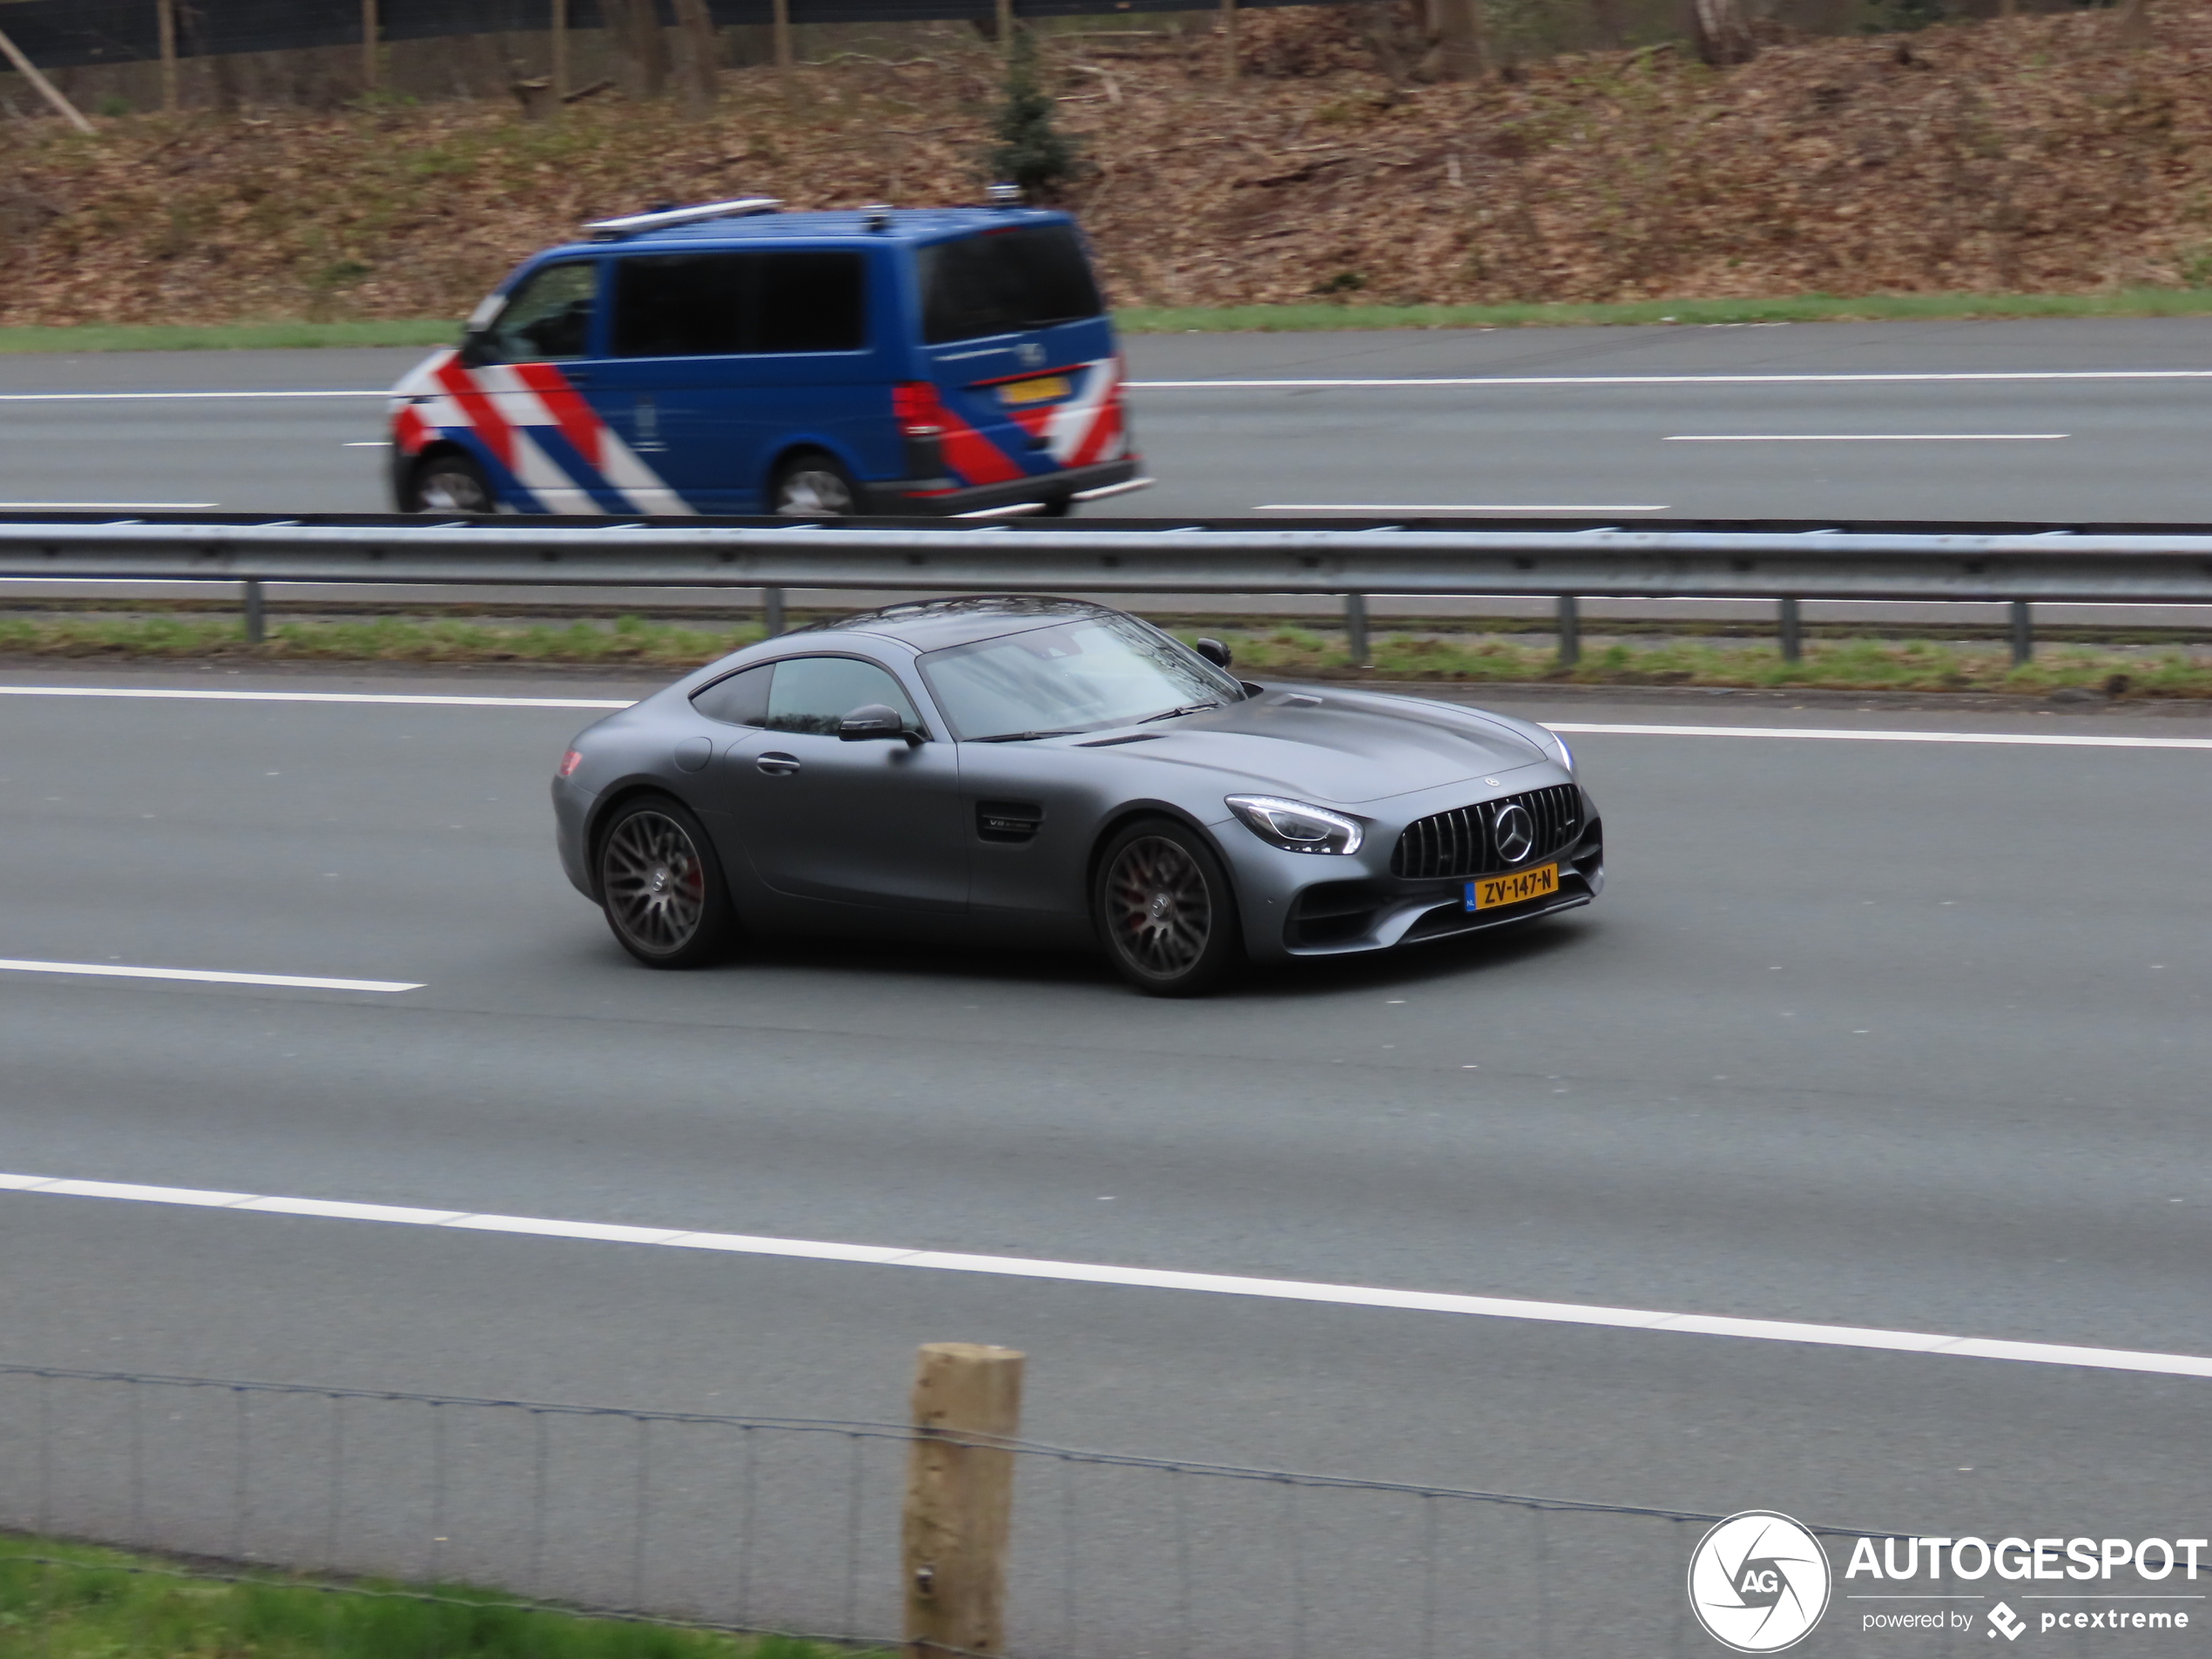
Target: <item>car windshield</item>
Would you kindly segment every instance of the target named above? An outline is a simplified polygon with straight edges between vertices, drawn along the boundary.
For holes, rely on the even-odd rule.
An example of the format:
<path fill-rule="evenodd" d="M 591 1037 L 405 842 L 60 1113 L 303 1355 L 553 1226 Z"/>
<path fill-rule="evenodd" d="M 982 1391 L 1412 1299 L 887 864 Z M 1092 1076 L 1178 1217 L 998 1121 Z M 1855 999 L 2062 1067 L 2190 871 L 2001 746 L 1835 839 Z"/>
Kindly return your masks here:
<path fill-rule="evenodd" d="M 1244 694 L 1239 683 L 1156 629 L 1133 617 L 1109 613 L 932 652 L 919 658 L 924 678 L 959 739 L 979 741 L 1089 730 L 1136 723 L 1173 711 L 1239 701 Z"/>

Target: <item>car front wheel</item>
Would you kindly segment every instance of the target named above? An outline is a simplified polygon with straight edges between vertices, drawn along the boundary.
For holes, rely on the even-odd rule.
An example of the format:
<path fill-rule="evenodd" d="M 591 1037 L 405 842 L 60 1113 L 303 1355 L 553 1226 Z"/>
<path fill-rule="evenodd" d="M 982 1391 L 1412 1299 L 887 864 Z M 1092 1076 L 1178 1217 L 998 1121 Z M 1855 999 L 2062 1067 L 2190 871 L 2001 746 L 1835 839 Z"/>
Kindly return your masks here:
<path fill-rule="evenodd" d="M 725 883 L 704 828 L 693 814 L 672 799 L 653 796 L 634 800 L 621 806 L 601 835 L 596 871 L 604 911 L 617 941 L 636 959 L 651 967 L 675 969 L 699 966 L 725 955 L 735 942 L 736 924 Z"/>
<path fill-rule="evenodd" d="M 1225 869 L 1204 838 L 1181 823 L 1154 818 L 1128 826 L 1110 840 L 1099 861 L 1093 897 L 1093 917 L 1110 961 L 1130 984 L 1151 995 L 1189 996 L 1211 990 L 1237 966 L 1242 955 L 1235 899 Z"/>

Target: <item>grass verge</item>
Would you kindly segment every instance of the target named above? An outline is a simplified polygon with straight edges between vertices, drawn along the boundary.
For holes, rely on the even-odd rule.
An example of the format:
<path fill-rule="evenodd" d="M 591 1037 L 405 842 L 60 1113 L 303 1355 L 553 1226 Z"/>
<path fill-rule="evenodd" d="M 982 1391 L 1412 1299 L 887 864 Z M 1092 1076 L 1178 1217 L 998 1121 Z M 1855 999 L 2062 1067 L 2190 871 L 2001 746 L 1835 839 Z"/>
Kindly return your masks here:
<path fill-rule="evenodd" d="M 1762 299 L 1684 299 L 1611 304 L 1511 304 L 1474 306 L 1394 306 L 1318 303 L 1299 305 L 1130 309 L 1117 314 L 1117 326 L 1128 333 L 1306 331 L 1588 325 L 1717 324 L 1805 321 L 2200 315 L 2212 313 L 2212 289 L 2140 288 L 2092 294 L 1920 294 L 1848 297 L 1817 293 Z"/>
<path fill-rule="evenodd" d="M 1616 304 L 1528 303 L 1475 306 L 1394 306 L 1323 303 L 1217 307 L 1129 308 L 1115 314 L 1118 328 L 1130 334 L 1461 328 L 1590 325 L 1711 324 L 1798 321 L 2212 315 L 2212 289 L 2139 288 L 2091 294 L 1921 294 L 1847 297 L 1816 293 L 1771 298 L 1650 300 Z M 258 322 L 217 326 L 84 326 L 67 327 L 0 327 L 0 354 L 379 347 L 435 347 L 452 342 L 461 325 L 447 320 L 326 321 Z"/>
<path fill-rule="evenodd" d="M 2068 687 L 2119 698 L 2212 698 L 2212 654 L 2168 643 L 2140 644 L 2045 644 L 2032 664 L 2014 668 L 2004 644 L 1975 640 L 1808 638 L 1801 662 L 1784 663 L 1772 642 L 1648 635 L 1588 637 L 1581 663 L 1562 671 L 1546 634 L 1381 632 L 1372 639 L 1372 667 L 1352 668 L 1341 632 L 1281 626 L 1206 628 L 1232 646 L 1238 668 L 1248 674 L 1480 683 L 1499 682 L 1924 691 L 1976 691 L 2042 696 Z M 761 637 L 757 624 L 708 626 L 625 617 L 558 624 L 448 618 L 273 619 L 264 644 L 247 645 L 239 618 L 219 614 L 135 615 L 93 612 L 49 617 L 0 617 L 0 655 L 57 658 L 312 663 L 395 663 L 627 666 L 673 673 L 698 666 Z"/>
<path fill-rule="evenodd" d="M 388 1659 L 405 1655 L 430 1659 L 854 1659 L 850 1650 L 784 1637 L 744 1637 L 633 1621 L 590 1617 L 492 1593 L 446 1585 L 428 1592 L 369 1581 L 330 1587 L 260 1573 L 216 1576 L 163 1558 L 20 1536 L 0 1538 L 0 1655 L 35 1655 L 42 1659 Z"/>
<path fill-rule="evenodd" d="M 91 325 L 62 327 L 0 327 L 0 354 L 213 350 L 363 347 L 434 347 L 453 343 L 461 331 L 457 321 L 257 322 L 216 326 L 128 326 Z"/>

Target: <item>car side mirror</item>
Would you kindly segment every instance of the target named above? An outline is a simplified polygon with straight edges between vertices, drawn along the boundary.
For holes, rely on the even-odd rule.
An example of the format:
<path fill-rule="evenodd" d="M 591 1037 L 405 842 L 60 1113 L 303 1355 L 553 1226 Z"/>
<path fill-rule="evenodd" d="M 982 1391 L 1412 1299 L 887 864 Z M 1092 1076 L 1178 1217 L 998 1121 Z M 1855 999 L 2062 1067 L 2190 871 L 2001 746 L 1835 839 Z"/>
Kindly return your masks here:
<path fill-rule="evenodd" d="M 860 706 L 843 716 L 838 726 L 838 737 L 846 742 L 902 738 L 911 743 L 919 742 L 921 738 L 908 727 L 905 716 L 890 706 L 879 704 Z"/>
<path fill-rule="evenodd" d="M 1194 648 L 1198 655 L 1216 666 L 1224 669 L 1230 667 L 1232 658 L 1231 649 L 1221 641 L 1210 637 L 1201 637 L 1195 642 Z"/>
<path fill-rule="evenodd" d="M 472 326 L 466 329 L 456 353 L 457 361 L 462 368 L 478 368 L 486 366 L 495 361 L 489 328 Z"/>

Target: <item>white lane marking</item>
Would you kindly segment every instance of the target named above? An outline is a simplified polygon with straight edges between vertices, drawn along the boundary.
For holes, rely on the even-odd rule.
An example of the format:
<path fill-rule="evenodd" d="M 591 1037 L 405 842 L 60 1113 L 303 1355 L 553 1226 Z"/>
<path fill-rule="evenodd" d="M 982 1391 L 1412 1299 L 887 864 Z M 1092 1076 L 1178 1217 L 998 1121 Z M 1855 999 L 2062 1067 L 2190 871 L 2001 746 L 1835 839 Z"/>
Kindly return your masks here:
<path fill-rule="evenodd" d="M 0 685 L 0 696 L 368 705 L 620 710 L 634 705 L 635 699 L 598 699 L 417 694 L 395 694 L 150 688 L 105 688 Z"/>
<path fill-rule="evenodd" d="M 295 988 L 331 989 L 376 993 L 398 993 L 423 988 L 420 983 L 191 969 L 0 959 L 0 971 L 145 980 L 187 981 Z"/>
<path fill-rule="evenodd" d="M 1733 1337 L 1922 1354 L 1941 1354 L 2184 1376 L 2212 1377 L 2212 1356 L 1983 1339 L 1946 1334 L 1699 1314 L 1033 1258 L 563 1220 L 0 1173 L 0 1190 L 453 1229 L 582 1241 L 631 1244 L 790 1258 L 875 1264 L 1055 1281 L 1256 1297 L 1273 1299 L 1645 1331 Z"/>
<path fill-rule="evenodd" d="M 1507 514 L 1579 514 L 1655 513 L 1667 510 L 1666 505 L 1462 504 L 1417 503 L 1371 504 L 1271 503 L 1257 505 L 1252 510 L 1264 512 L 1370 513 L 1444 514 L 1453 513 Z"/>
<path fill-rule="evenodd" d="M 1398 388 L 1406 388 L 1668 386 L 1864 383 L 2175 381 L 2212 379 L 2212 370 L 2001 371 L 1639 374 L 1603 375 L 1239 379 L 1130 381 L 1124 383 L 1131 390 Z"/>
<path fill-rule="evenodd" d="M 1573 734 L 1760 738 L 2040 746 L 2212 750 L 2212 738 L 1891 731 L 1849 728 L 1804 728 L 1642 724 L 1545 722 L 1549 730 Z M 13 696 L 478 707 L 620 710 L 635 706 L 635 700 L 414 694 L 392 694 L 191 689 L 23 686 L 0 685 L 0 697 Z"/>
<path fill-rule="evenodd" d="M 0 402 L 30 402 L 267 399 L 338 399 L 386 398 L 393 395 L 388 389 L 354 390 L 209 389 L 206 390 L 138 390 L 89 392 L 0 393 Z"/>
<path fill-rule="evenodd" d="M 78 511 L 186 511 L 214 509 L 219 503 L 210 502 L 91 502 L 0 501 L 0 510 Z"/>
<path fill-rule="evenodd" d="M 2212 738 L 1898 731 L 1841 728 L 1801 728 L 1554 722 L 1544 722 L 1548 730 L 1566 734 L 1642 735 L 1686 737 L 1777 738 L 1927 744 L 1948 744 L 2134 749 L 2212 750 Z"/>
<path fill-rule="evenodd" d="M 2060 433 L 2016 433 L 1997 434 L 1923 433 L 1916 434 L 1787 435 L 1669 435 L 1662 440 L 1667 442 L 1729 443 L 1745 442 L 2028 442 L 2058 441 L 2068 438 L 2071 435 Z"/>

